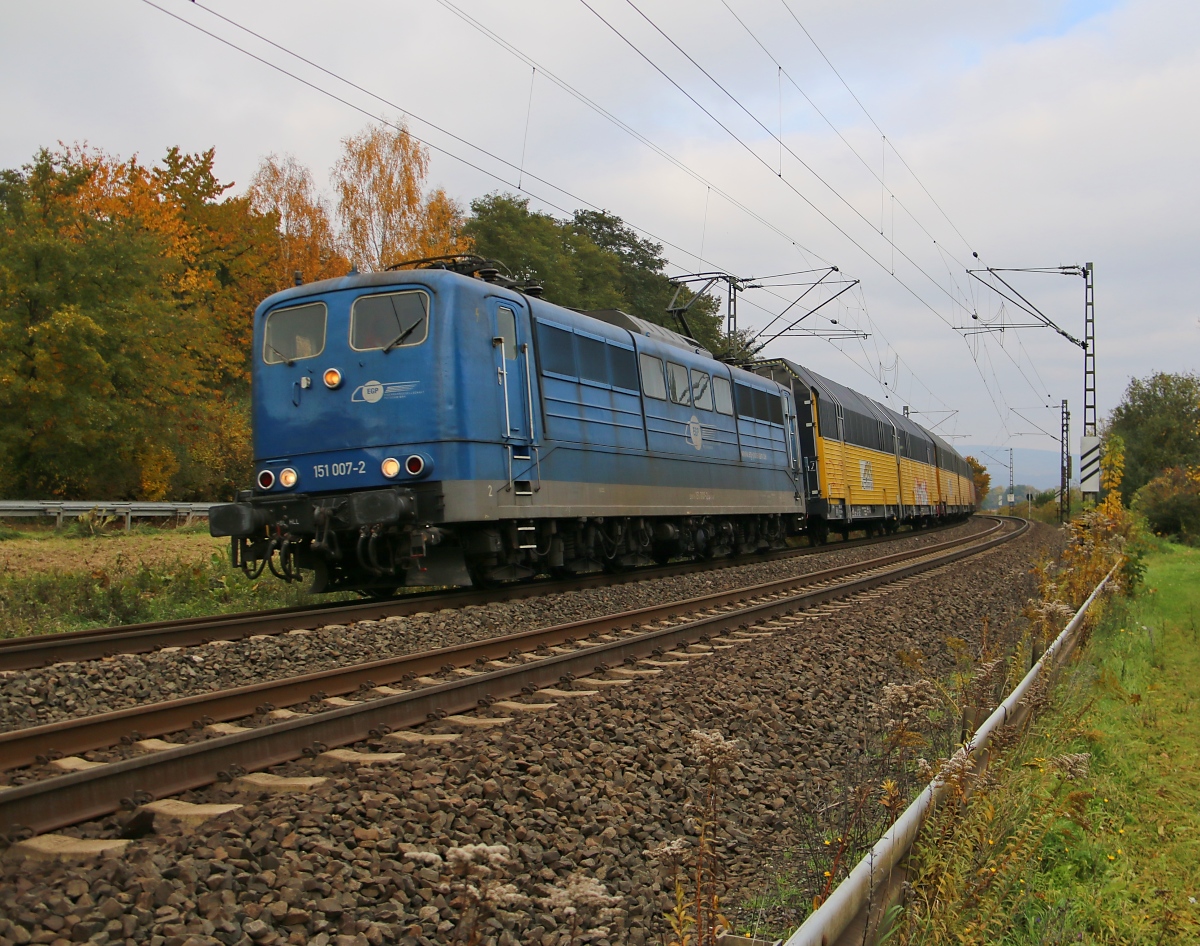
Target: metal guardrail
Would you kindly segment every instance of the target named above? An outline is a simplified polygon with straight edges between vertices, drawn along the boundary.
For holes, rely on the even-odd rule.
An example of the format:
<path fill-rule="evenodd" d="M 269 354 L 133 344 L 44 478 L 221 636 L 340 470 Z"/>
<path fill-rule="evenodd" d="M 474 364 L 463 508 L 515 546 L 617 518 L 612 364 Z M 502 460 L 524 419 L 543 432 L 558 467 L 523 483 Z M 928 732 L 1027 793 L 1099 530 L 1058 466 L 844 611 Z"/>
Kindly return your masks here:
<path fill-rule="evenodd" d="M 922 826 L 946 792 L 947 785 L 940 777 L 934 779 L 900 816 L 891 827 L 817 910 L 787 939 L 785 946 L 832 946 L 865 911 L 871 913 L 891 886 L 892 875 L 915 841 Z M 969 759 L 985 748 L 996 731 L 1011 721 L 1027 691 L 1043 670 L 1054 670 L 1060 656 L 1069 654 L 1085 615 L 1119 566 L 1115 566 L 1092 592 L 1064 629 L 1018 685 L 978 729 L 972 737 L 954 756 L 955 762 L 964 756 Z M 868 914 L 862 943 L 874 943 L 875 939 L 864 934 L 869 931 L 871 918 Z"/>
<path fill-rule="evenodd" d="M 0 519 L 17 518 L 54 517 L 56 528 L 61 528 L 64 518 L 78 518 L 92 514 L 110 516 L 124 519 L 126 531 L 130 528 L 133 519 L 174 518 L 188 522 L 196 518 L 207 518 L 211 503 L 129 502 L 58 501 L 0 501 Z"/>

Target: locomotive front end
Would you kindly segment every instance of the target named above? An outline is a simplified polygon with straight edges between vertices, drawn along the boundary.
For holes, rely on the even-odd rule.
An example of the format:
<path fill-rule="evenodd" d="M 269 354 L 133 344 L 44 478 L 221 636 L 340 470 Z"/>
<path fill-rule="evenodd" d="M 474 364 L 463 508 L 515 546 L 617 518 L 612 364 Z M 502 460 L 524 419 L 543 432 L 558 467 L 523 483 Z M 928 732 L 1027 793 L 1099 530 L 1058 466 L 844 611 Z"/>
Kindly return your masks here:
<path fill-rule="evenodd" d="M 253 380 L 254 488 L 240 492 L 237 501 L 210 511 L 210 533 L 231 538 L 233 562 L 253 578 L 267 569 L 288 582 L 307 572 L 313 592 L 349 589 L 386 593 L 403 584 L 452 584 L 469 582 L 458 553 L 442 549 L 444 505 L 438 473 L 440 446 L 454 398 L 443 376 L 444 363 L 432 354 L 438 333 L 446 331 L 449 318 L 451 289 L 433 272 L 359 274 L 290 289 L 266 300 L 255 313 Z"/>

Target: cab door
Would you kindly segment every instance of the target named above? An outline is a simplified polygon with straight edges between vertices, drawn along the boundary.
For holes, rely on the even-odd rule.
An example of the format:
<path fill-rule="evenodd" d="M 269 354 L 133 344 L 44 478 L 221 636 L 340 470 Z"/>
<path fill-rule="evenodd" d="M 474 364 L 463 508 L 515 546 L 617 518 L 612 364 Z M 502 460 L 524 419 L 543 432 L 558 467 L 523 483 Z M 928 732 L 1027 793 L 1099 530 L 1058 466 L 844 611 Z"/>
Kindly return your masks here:
<path fill-rule="evenodd" d="M 793 406 L 791 393 L 783 390 L 782 395 L 785 435 L 788 458 L 789 476 L 793 483 L 795 494 L 797 499 L 801 498 L 803 491 L 801 476 L 801 459 L 799 447 L 797 425 L 797 416 Z"/>
<path fill-rule="evenodd" d="M 793 391 L 797 400 L 798 424 L 798 434 L 800 442 L 800 459 L 802 476 L 807 497 L 817 497 L 820 492 L 815 420 L 816 410 L 816 393 L 808 387 L 797 385 Z"/>
<path fill-rule="evenodd" d="M 535 415 L 533 409 L 533 357 L 529 341 L 529 318 L 524 306 L 509 300 L 498 300 L 493 304 L 492 321 L 493 334 L 492 347 L 496 384 L 501 404 L 500 433 L 504 446 L 507 482 L 504 488 L 508 496 L 519 504 L 528 505 L 540 487 L 540 464 L 537 451 Z"/>

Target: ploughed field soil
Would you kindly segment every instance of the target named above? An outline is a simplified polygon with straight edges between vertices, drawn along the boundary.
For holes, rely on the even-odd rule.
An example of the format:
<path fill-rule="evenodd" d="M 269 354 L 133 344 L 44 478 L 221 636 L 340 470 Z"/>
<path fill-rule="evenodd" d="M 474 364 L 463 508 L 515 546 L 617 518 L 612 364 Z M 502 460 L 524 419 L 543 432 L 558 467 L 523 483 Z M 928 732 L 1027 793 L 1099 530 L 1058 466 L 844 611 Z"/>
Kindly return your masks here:
<path fill-rule="evenodd" d="M 72 717 L 91 715 L 112 710 L 401 655 L 678 600 L 865 560 L 894 551 L 931 545 L 990 527 L 992 520 L 978 520 L 933 533 L 915 533 L 888 544 L 825 552 L 789 560 L 735 566 L 710 572 L 548 595 L 524 600 L 355 623 L 352 627 L 331 624 L 304 634 L 292 634 L 103 659 L 0 674 L 0 732 Z"/>
<path fill-rule="evenodd" d="M 340 946 L 452 943 L 460 916 L 447 873 L 404 856 L 482 842 L 506 846 L 514 862 L 500 873 L 534 903 L 499 913 L 481 929 L 486 944 L 559 946 L 572 941 L 564 913 L 538 901 L 581 871 L 621 899 L 606 932 L 576 942 L 659 943 L 673 899 L 669 882 L 646 849 L 676 838 L 695 840 L 697 810 L 691 802 L 707 785 L 688 745 L 691 730 L 715 730 L 737 742 L 741 757 L 721 781 L 718 841 L 725 892 L 721 903 L 735 912 L 771 880 L 768 860 L 811 845 L 819 801 L 843 795 L 880 742 L 876 702 L 884 685 L 947 676 L 955 666 L 954 637 L 977 649 L 986 622 L 993 640 L 1020 626 L 1019 612 L 1034 590 L 1030 565 L 1042 553 L 1058 553 L 1062 533 L 1037 525 L 1027 535 L 1004 546 L 778 632 L 588 697 L 565 699 L 546 712 L 519 715 L 498 729 L 467 731 L 456 743 L 405 746 L 406 756 L 391 765 L 344 767 L 315 795 L 236 795 L 221 785 L 185 796 L 188 801 L 239 801 L 246 807 L 188 832 L 166 825 L 133 841 L 121 855 L 87 867 L 5 863 L 0 870 L 0 942 L 146 942 L 158 946 L 307 943 Z M 128 815 L 67 830 L 86 837 L 116 837 Z M 278 768 L 279 775 L 314 774 L 313 762 L 303 760 Z M 396 748 L 390 741 L 358 748 Z"/>

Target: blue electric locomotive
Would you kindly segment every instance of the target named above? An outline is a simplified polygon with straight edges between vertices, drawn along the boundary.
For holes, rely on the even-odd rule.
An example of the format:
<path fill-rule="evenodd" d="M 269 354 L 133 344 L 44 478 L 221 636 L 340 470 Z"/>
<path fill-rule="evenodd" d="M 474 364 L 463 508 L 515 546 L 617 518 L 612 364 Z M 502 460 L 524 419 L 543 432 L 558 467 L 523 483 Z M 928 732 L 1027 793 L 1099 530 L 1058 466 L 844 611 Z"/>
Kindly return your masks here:
<path fill-rule="evenodd" d="M 310 572 L 313 591 L 352 589 L 383 593 L 402 586 L 511 581 L 550 571 L 574 574 L 642 565 L 680 555 L 717 556 L 777 547 L 806 527 L 795 404 L 790 387 L 718 361 L 691 339 L 619 311 L 577 312 L 540 300 L 536 287 L 519 287 L 482 260 L 461 260 L 420 268 L 348 276 L 290 288 L 266 299 L 254 313 L 253 410 L 256 486 L 209 513 L 211 534 L 232 537 L 234 562 L 255 576 L 266 567 L 288 581 Z"/>

